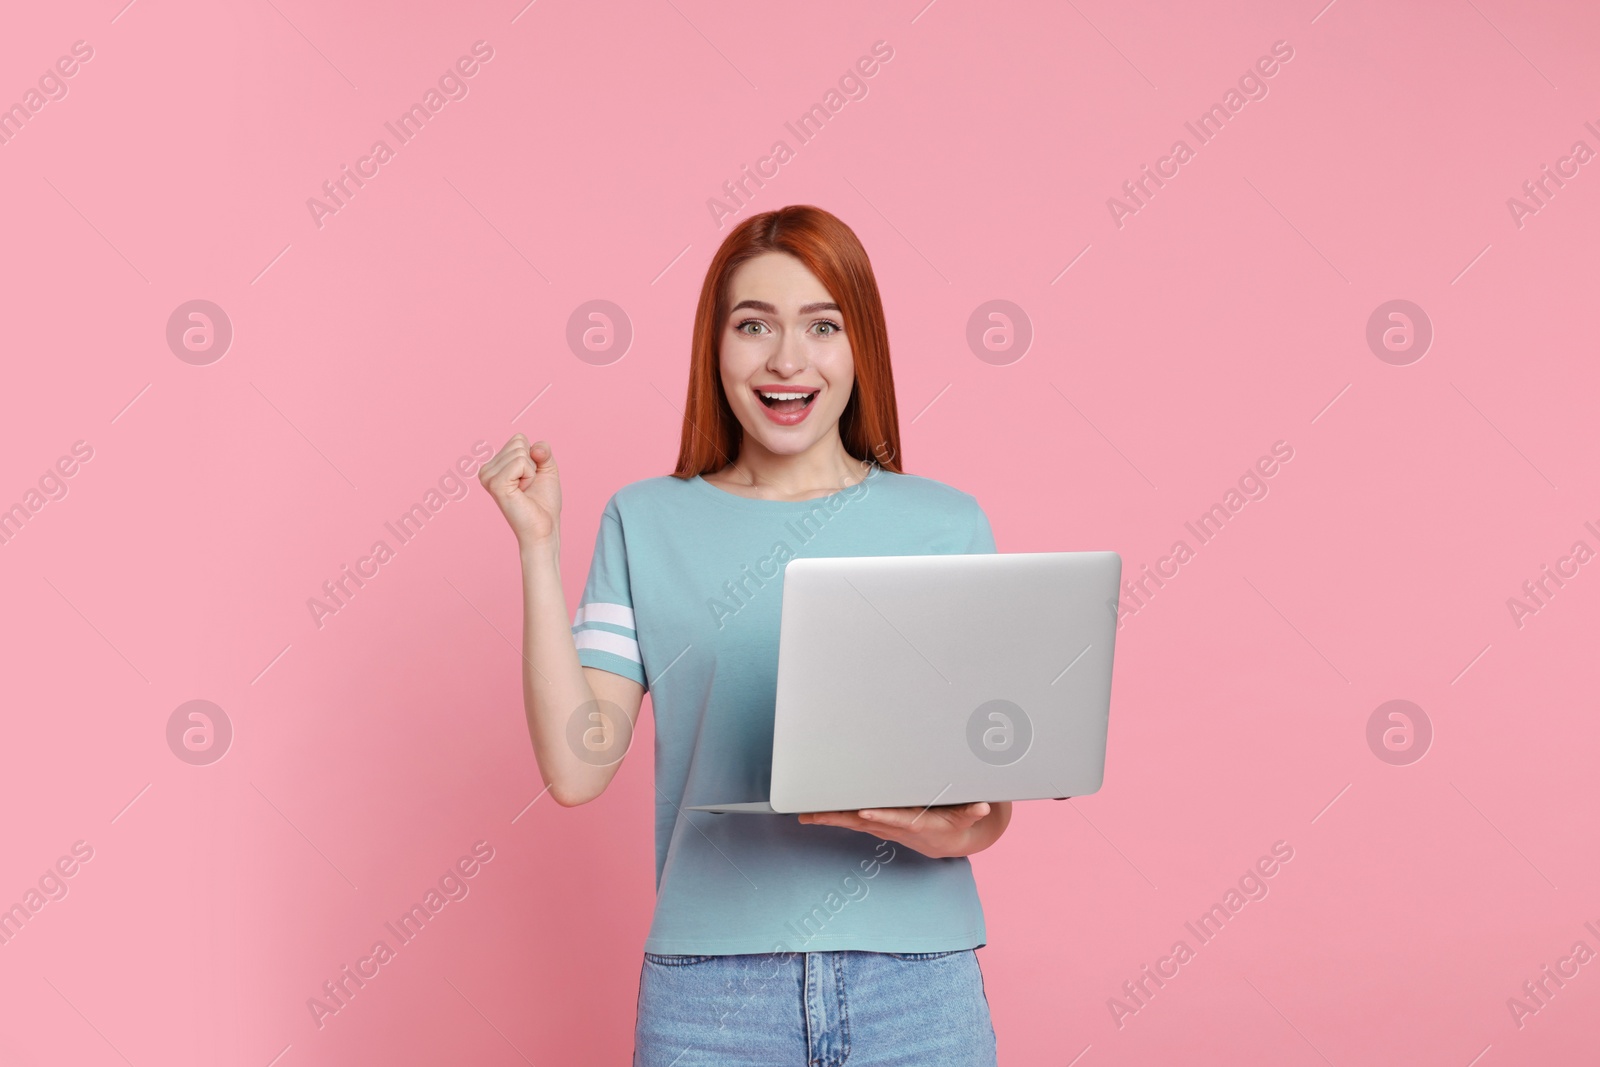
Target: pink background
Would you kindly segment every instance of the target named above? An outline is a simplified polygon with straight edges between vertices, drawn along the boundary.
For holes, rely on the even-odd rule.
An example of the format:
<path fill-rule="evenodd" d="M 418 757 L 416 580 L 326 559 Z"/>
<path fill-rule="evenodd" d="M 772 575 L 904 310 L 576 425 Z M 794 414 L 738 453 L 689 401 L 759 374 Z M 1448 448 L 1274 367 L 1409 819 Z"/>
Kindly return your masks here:
<path fill-rule="evenodd" d="M 0 905 L 18 901 L 79 840 L 94 854 L 0 951 L 0 1059 L 9 1064 L 626 1063 L 652 892 L 650 718 L 611 790 L 591 806 L 563 811 L 541 792 L 520 706 L 518 561 L 505 523 L 475 480 L 319 629 L 306 605 L 464 456 L 519 431 L 553 441 L 563 474 L 566 591 L 578 595 L 603 500 L 623 482 L 668 472 L 676 453 L 691 317 L 706 263 L 724 234 L 705 205 L 781 137 L 796 153 L 734 218 L 791 203 L 817 203 L 848 221 L 870 252 L 888 308 L 907 467 L 975 493 L 1006 551 L 1115 548 L 1135 576 L 1280 439 L 1295 456 L 1120 632 L 1105 788 L 1068 804 L 1022 803 L 1004 840 L 975 859 L 991 940 L 981 954 L 1004 1064 L 1555 1064 L 1593 1061 L 1600 1020 L 1600 963 L 1590 962 L 1520 1028 L 1506 1002 L 1581 940 L 1600 952 L 1600 864 L 1593 847 L 1600 563 L 1590 562 L 1519 628 L 1506 602 L 1581 539 L 1600 550 L 1592 316 L 1600 179 L 1593 161 L 1519 227 L 1506 202 L 1600 125 L 1599 13 L 1579 2 L 1118 4 L 839 3 L 780 9 L 736 3 L 345 5 L 100 0 L 19 8 L 0 37 L 0 102 L 18 101 L 80 39 L 95 53 L 0 151 L 6 212 L 0 506 L 10 507 L 81 440 L 94 454 L 0 551 L 6 625 Z M 494 850 L 469 887 L 319 1030 L 306 1004 L 478 840 Z M 320 229 L 305 204 L 480 39 L 494 57 Z M 1295 851 L 1255 900 L 1119 1028 L 1107 1002 L 1156 960 L 1278 840 Z M 1295 56 L 1120 229 L 1106 206 L 1279 40 Z M 235 731 L 224 759 L 196 767 L 167 746 L 168 718 L 194 698 L 219 704 Z M 1392 366 L 1366 344 L 1368 317 L 1393 298 L 1420 305 L 1435 334 L 1421 360 Z M 194 298 L 220 305 L 235 333 L 222 359 L 193 366 L 167 346 L 167 319 Z M 1434 734 L 1424 759 L 1393 766 L 1368 747 L 1368 718 L 1392 698 L 1423 708 Z M 601 298 L 621 306 L 634 333 L 626 354 L 580 360 L 565 339 L 574 310 Z M 784 129 L 881 40 L 894 54 L 810 144 Z M 999 298 L 1023 309 L 1033 343 L 987 363 L 966 341 L 973 312 Z"/>

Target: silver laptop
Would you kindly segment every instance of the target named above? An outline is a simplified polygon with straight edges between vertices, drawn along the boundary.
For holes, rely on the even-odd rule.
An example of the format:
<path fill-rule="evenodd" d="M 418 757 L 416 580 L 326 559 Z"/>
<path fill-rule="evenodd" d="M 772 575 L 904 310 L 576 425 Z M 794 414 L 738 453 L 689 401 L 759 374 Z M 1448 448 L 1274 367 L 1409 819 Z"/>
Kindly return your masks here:
<path fill-rule="evenodd" d="M 769 799 L 690 805 L 689 810 L 728 813 L 776 814 L 1070 797 L 1095 793 L 1103 781 L 1121 558 L 1114 552 L 1081 552 L 796 558 L 784 570 Z"/>

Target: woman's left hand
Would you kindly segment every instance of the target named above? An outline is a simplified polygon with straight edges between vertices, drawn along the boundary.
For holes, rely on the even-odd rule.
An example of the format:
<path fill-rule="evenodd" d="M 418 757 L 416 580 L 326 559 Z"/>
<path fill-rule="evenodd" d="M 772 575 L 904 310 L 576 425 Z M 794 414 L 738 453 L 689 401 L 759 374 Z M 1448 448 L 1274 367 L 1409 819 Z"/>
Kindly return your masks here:
<path fill-rule="evenodd" d="M 934 859 L 968 855 L 974 851 L 970 828 L 990 814 L 993 806 L 986 801 L 967 804 L 920 808 L 884 808 L 799 814 L 801 824 L 833 825 L 869 833 L 879 838 L 899 843 Z"/>

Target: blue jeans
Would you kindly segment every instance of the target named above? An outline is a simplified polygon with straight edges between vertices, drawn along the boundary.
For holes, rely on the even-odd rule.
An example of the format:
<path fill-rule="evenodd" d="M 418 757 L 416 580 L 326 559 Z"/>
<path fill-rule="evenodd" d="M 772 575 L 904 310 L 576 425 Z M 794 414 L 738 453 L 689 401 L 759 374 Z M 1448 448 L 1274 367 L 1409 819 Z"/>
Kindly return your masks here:
<path fill-rule="evenodd" d="M 657 955 L 646 952 L 640 980 L 633 1067 L 840 1067 L 848 1061 L 848 1067 L 995 1067 L 996 1040 L 975 949 L 948 952 L 896 954 L 859 951 L 722 955 Z"/>

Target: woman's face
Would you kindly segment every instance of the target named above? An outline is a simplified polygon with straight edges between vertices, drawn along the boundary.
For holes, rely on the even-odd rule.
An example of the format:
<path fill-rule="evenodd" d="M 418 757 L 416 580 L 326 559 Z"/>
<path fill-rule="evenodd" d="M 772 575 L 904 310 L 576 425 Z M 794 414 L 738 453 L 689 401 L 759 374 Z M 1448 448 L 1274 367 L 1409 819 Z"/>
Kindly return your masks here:
<path fill-rule="evenodd" d="M 767 252 L 744 263 L 729 276 L 729 311 L 720 339 L 720 375 L 725 394 L 745 433 L 743 449 L 756 445 L 776 455 L 799 455 L 830 435 L 837 438 L 838 424 L 854 385 L 853 351 L 835 300 L 799 260 L 785 253 Z"/>

